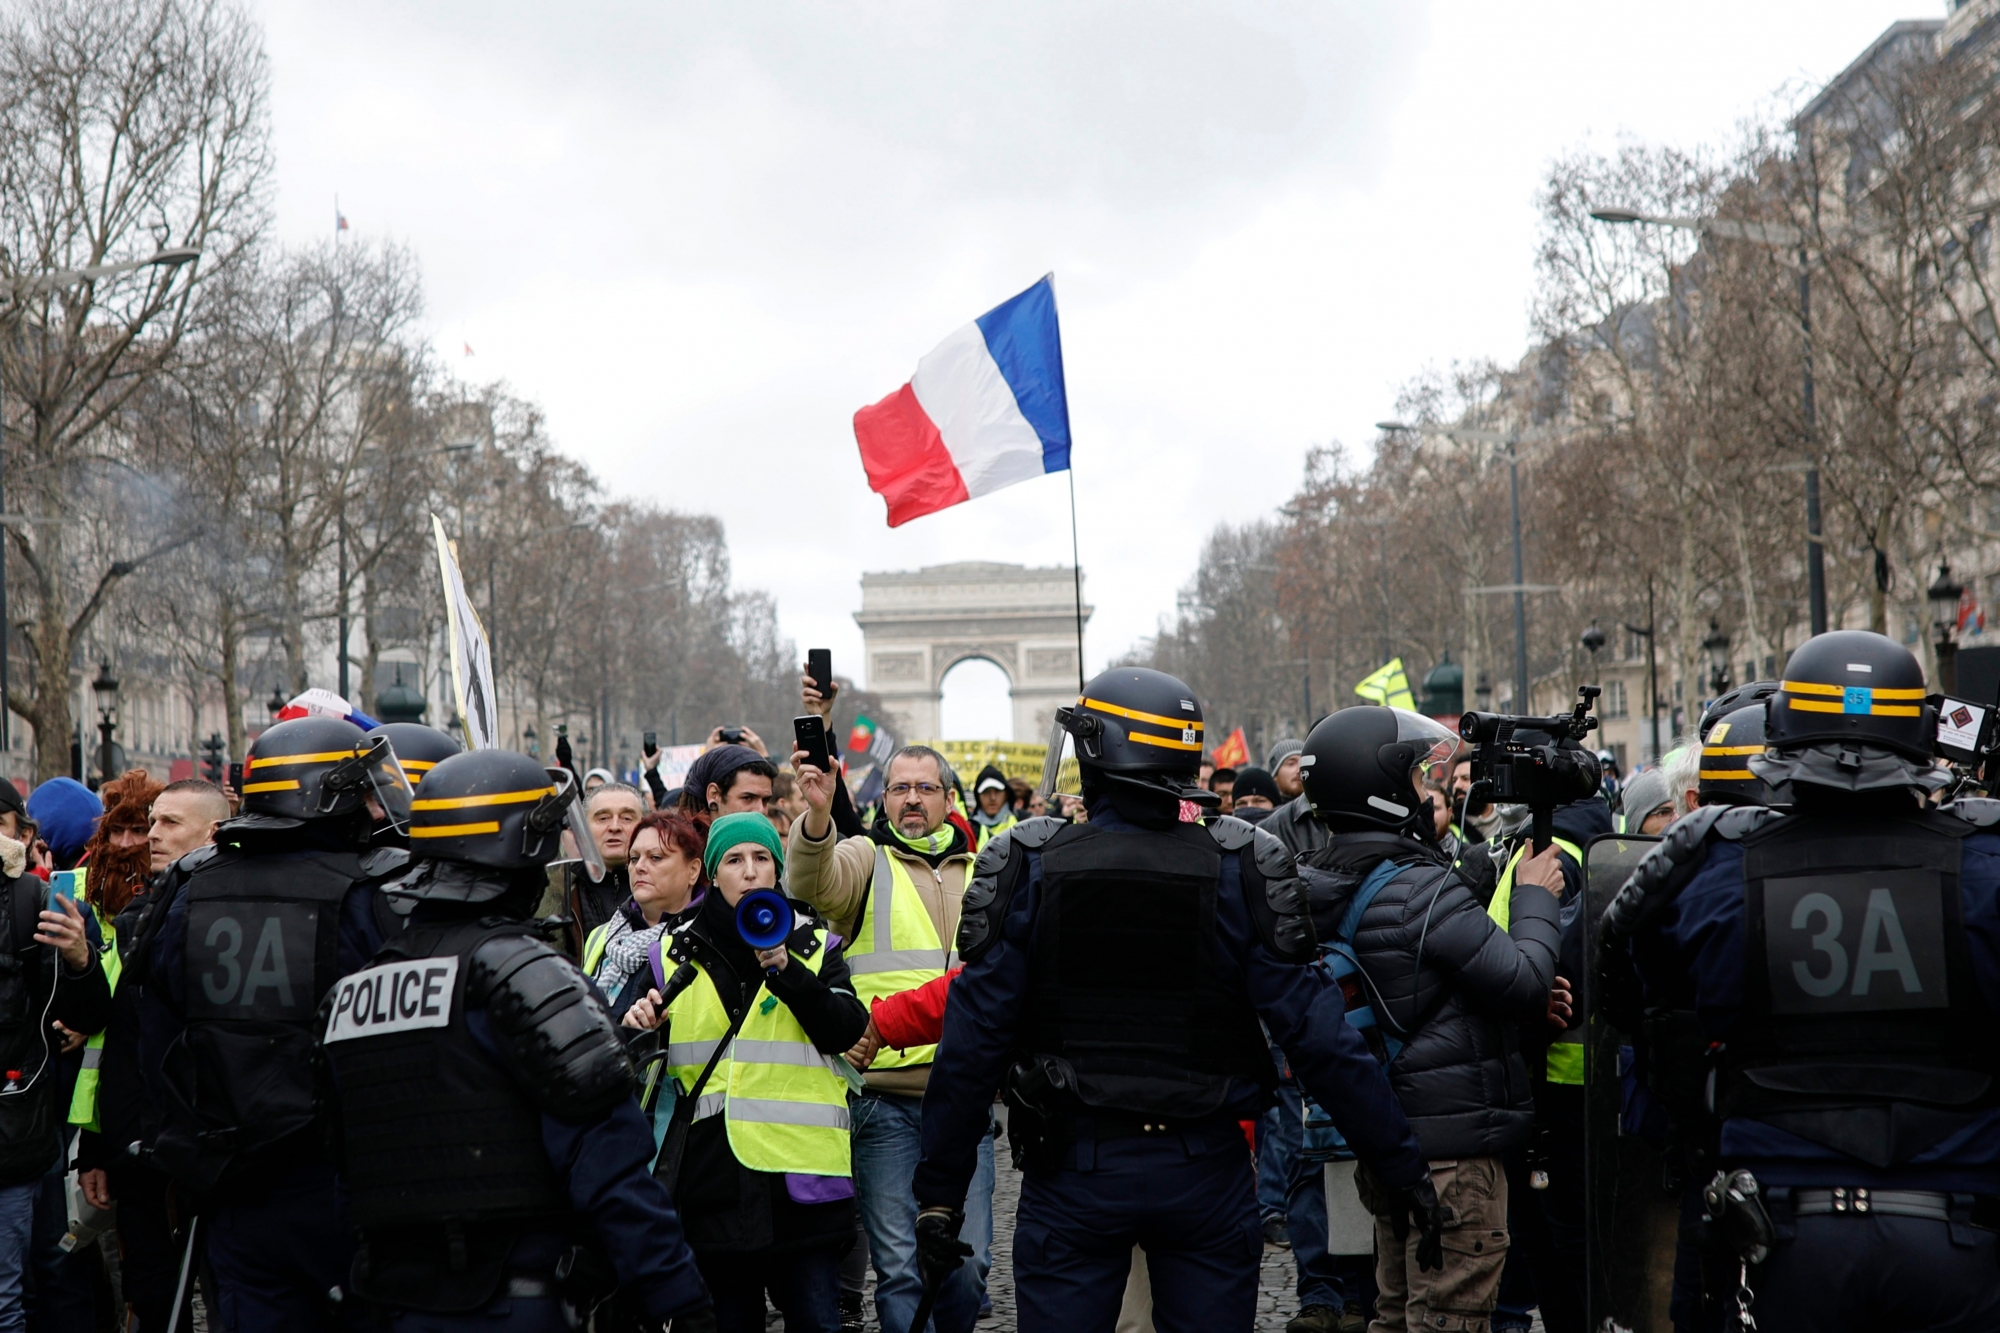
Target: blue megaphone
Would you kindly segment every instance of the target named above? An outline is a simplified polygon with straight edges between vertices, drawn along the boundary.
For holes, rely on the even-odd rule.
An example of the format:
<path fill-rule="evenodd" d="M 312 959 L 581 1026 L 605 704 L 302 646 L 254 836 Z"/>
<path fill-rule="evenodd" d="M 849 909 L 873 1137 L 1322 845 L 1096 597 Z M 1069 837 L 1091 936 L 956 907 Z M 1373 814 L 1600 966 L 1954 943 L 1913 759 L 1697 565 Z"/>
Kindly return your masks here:
<path fill-rule="evenodd" d="M 773 889 L 758 889 L 744 896 L 736 908 L 735 921 L 739 936 L 754 950 L 766 950 L 777 947 L 788 938 L 794 927 L 794 916 L 789 903 L 783 895 Z"/>

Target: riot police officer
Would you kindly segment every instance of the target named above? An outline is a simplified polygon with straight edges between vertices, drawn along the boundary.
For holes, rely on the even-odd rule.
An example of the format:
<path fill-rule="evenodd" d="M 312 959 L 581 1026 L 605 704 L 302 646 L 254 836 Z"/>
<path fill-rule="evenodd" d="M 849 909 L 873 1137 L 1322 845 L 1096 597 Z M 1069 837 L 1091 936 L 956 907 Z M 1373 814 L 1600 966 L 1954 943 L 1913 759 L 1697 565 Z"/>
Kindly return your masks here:
<path fill-rule="evenodd" d="M 1814 637 L 1792 655 L 1779 689 L 1767 699 L 1763 753 L 1745 756 L 1749 772 L 1793 794 L 1789 813 L 1756 806 L 1705 806 L 1678 822 L 1628 880 L 1603 916 L 1606 961 L 1631 960 L 1648 1009 L 1685 1006 L 1696 1014 L 1707 1061 L 1677 1061 L 1719 1122 L 1719 1168 L 1704 1193 L 1711 1244 L 1724 1252 L 1725 1297 L 1766 1330 L 1906 1327 L 1963 1331 L 2000 1327 L 2000 1102 L 1993 1030 L 2000 994 L 2000 802 L 1972 801 L 1935 811 L 1923 799 L 1946 779 L 1932 764 L 1936 720 L 1915 657 L 1891 640 L 1865 631 L 1839 631 Z"/>
<path fill-rule="evenodd" d="M 1238 1122 L 1261 1114 L 1278 1080 L 1259 1021 L 1289 1058 L 1295 1078 L 1320 1102 L 1433 1248 L 1442 1225 L 1426 1162 L 1380 1068 L 1345 1015 L 1341 991 L 1308 964 L 1315 946 L 1290 855 L 1270 835 L 1229 817 L 1190 822 L 1207 795 L 1196 786 L 1204 719 L 1189 687 L 1159 671 L 1121 666 L 1094 678 L 1075 705 L 1058 708 L 1043 790 L 1048 791 L 1066 739 L 1075 739 L 1088 823 L 1034 817 L 996 838 L 979 857 L 958 935 L 966 970 L 956 980 L 924 1106 L 921 1159 L 915 1173 L 920 1258 L 930 1276 L 957 1266 L 960 1213 L 996 1086 L 1005 1083 L 1011 1141 L 1026 1170 L 1014 1241 L 1016 1293 L 1022 1333 L 1113 1328 L 1134 1244 L 1147 1249 L 1155 1324 L 1164 1333 L 1251 1328 L 1262 1239 L 1251 1168 Z"/>
<path fill-rule="evenodd" d="M 633 1067 L 599 997 L 574 965 L 536 938 L 529 921 L 566 826 L 591 850 L 574 775 L 512 752 L 487 750 L 446 758 L 419 782 L 410 832 L 417 866 L 388 893 L 415 900 L 407 925 L 363 969 L 341 980 L 322 1008 L 323 1045 L 330 1074 L 339 1166 L 360 1242 L 352 1267 L 352 1292 L 390 1312 L 390 1326 L 402 1333 L 460 1328 L 562 1330 L 616 1279 L 632 1306 L 681 1330 L 708 1322 L 709 1301 L 666 1188 L 649 1173 L 655 1141 L 634 1097 Z"/>
<path fill-rule="evenodd" d="M 387 723 L 376 730 L 390 740 L 409 785 L 414 789 L 429 772 L 441 762 L 463 752 L 463 747 L 447 733 L 437 728 L 414 722 Z"/>
<path fill-rule="evenodd" d="M 153 1157 L 197 1198 L 223 1327 L 232 1330 L 360 1328 L 367 1319 L 359 1301 L 344 1299 L 352 1237 L 325 1149 L 315 1081 L 313 1017 L 322 996 L 376 952 L 388 921 L 375 889 L 384 878 L 407 869 L 407 852 L 368 845 L 375 825 L 406 826 L 411 795 L 391 743 L 344 720 L 312 716 L 275 724 L 255 740 L 245 760 L 242 815 L 221 825 L 214 843 L 178 860 L 156 894 L 131 961 L 145 985 L 140 1012 L 140 1056 L 161 1121 Z"/>

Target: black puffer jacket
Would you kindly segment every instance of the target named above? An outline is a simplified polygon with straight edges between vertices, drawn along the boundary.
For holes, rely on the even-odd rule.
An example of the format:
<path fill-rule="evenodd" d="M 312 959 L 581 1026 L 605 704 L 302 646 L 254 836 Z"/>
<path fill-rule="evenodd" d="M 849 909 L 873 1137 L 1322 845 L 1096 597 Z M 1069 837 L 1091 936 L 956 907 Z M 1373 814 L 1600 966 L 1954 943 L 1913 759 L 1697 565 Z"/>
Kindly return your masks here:
<path fill-rule="evenodd" d="M 1434 1160 L 1496 1154 L 1527 1143 L 1535 1117 L 1529 1070 L 1522 1054 L 1523 1027 L 1544 1022 L 1558 945 L 1558 902 L 1544 887 L 1521 883 L 1513 889 L 1511 934 L 1498 928 L 1483 908 L 1475 888 L 1434 849 L 1391 834 L 1341 834 L 1301 863 L 1321 942 L 1330 942 L 1358 886 L 1382 861 L 1393 859 L 1401 867 L 1366 908 L 1355 937 L 1355 951 L 1376 998 L 1378 1016 L 1406 1044 L 1389 1067 L 1390 1081 L 1427 1157 Z M 1476 862 L 1490 875 L 1490 862 Z"/>

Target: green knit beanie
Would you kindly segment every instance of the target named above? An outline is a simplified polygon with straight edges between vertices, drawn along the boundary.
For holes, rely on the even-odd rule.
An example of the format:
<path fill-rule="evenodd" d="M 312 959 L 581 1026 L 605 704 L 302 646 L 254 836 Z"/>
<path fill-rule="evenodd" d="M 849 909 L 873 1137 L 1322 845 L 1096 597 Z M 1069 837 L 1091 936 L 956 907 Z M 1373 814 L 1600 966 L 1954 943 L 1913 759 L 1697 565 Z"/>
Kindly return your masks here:
<path fill-rule="evenodd" d="M 748 842 L 755 842 L 770 851 L 781 875 L 784 867 L 784 852 L 775 827 L 765 815 L 752 812 L 736 812 L 718 818 L 710 826 L 703 858 L 704 867 L 709 879 L 713 882 L 717 866 L 730 848 Z"/>

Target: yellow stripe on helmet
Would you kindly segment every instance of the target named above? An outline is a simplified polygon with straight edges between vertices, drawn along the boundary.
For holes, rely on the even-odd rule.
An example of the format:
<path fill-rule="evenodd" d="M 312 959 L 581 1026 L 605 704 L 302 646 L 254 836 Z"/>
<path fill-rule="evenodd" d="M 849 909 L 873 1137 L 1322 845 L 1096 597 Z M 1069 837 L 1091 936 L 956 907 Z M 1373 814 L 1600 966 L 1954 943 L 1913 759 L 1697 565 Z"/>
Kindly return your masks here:
<path fill-rule="evenodd" d="M 1717 770 L 1703 769 L 1698 773 L 1701 779 L 1746 781 L 1755 779 L 1756 775 L 1747 769 L 1739 770 Z"/>
<path fill-rule="evenodd" d="M 246 767 L 246 772 L 259 768 L 310 763 L 327 763 L 336 762 L 350 758 L 357 753 L 357 749 L 339 751 L 277 756 L 251 756 Z"/>
<path fill-rule="evenodd" d="M 1704 757 L 1712 756 L 1717 757 L 1762 754 L 1766 748 L 1763 744 L 1745 746 L 1705 746 L 1701 752 Z"/>
<path fill-rule="evenodd" d="M 280 791 L 299 790 L 301 785 L 298 780 L 290 779 L 245 784 L 239 793 L 244 795 Z"/>
<path fill-rule="evenodd" d="M 1838 697 L 1843 697 L 1848 687 L 1808 682 L 1787 681 L 1781 682 L 1781 689 L 1788 694 L 1800 694 Z M 1851 688 L 1868 689 L 1873 699 L 1906 700 L 1923 700 L 1926 696 L 1926 691 L 1920 688 L 1878 688 L 1870 686 L 1856 686 Z"/>
<path fill-rule="evenodd" d="M 1133 720 L 1171 728 L 1177 731 L 1184 729 L 1203 730 L 1204 725 L 1200 720 L 1175 718 L 1147 713 L 1089 699 L 1084 697 L 1080 702 L 1083 707 L 1092 709 Z"/>
<path fill-rule="evenodd" d="M 1786 701 L 1792 710 L 1834 714 L 1843 714 L 1848 712 L 1843 703 L 1837 702 L 1793 698 Z M 1922 709 L 1917 706 L 1878 704 L 1872 704 L 1867 715 L 1899 717 L 1919 717 Z M 1858 716 L 1863 715 L 1857 712 L 1850 715 Z"/>
<path fill-rule="evenodd" d="M 1199 743 L 1190 743 L 1175 739 L 1156 737 L 1137 732 L 1130 732 L 1126 735 L 1128 740 L 1158 747 L 1192 751 L 1199 751 L 1204 747 Z"/>
<path fill-rule="evenodd" d="M 498 821 L 477 823 L 431 826 L 412 825 L 408 835 L 413 838 L 432 838 L 497 833 L 500 828 Z"/>
<path fill-rule="evenodd" d="M 538 800 L 555 792 L 556 788 L 552 785 L 544 788 L 450 798 L 419 799 L 411 803 L 412 812 L 459 809 L 506 804 L 517 804 Z"/>

